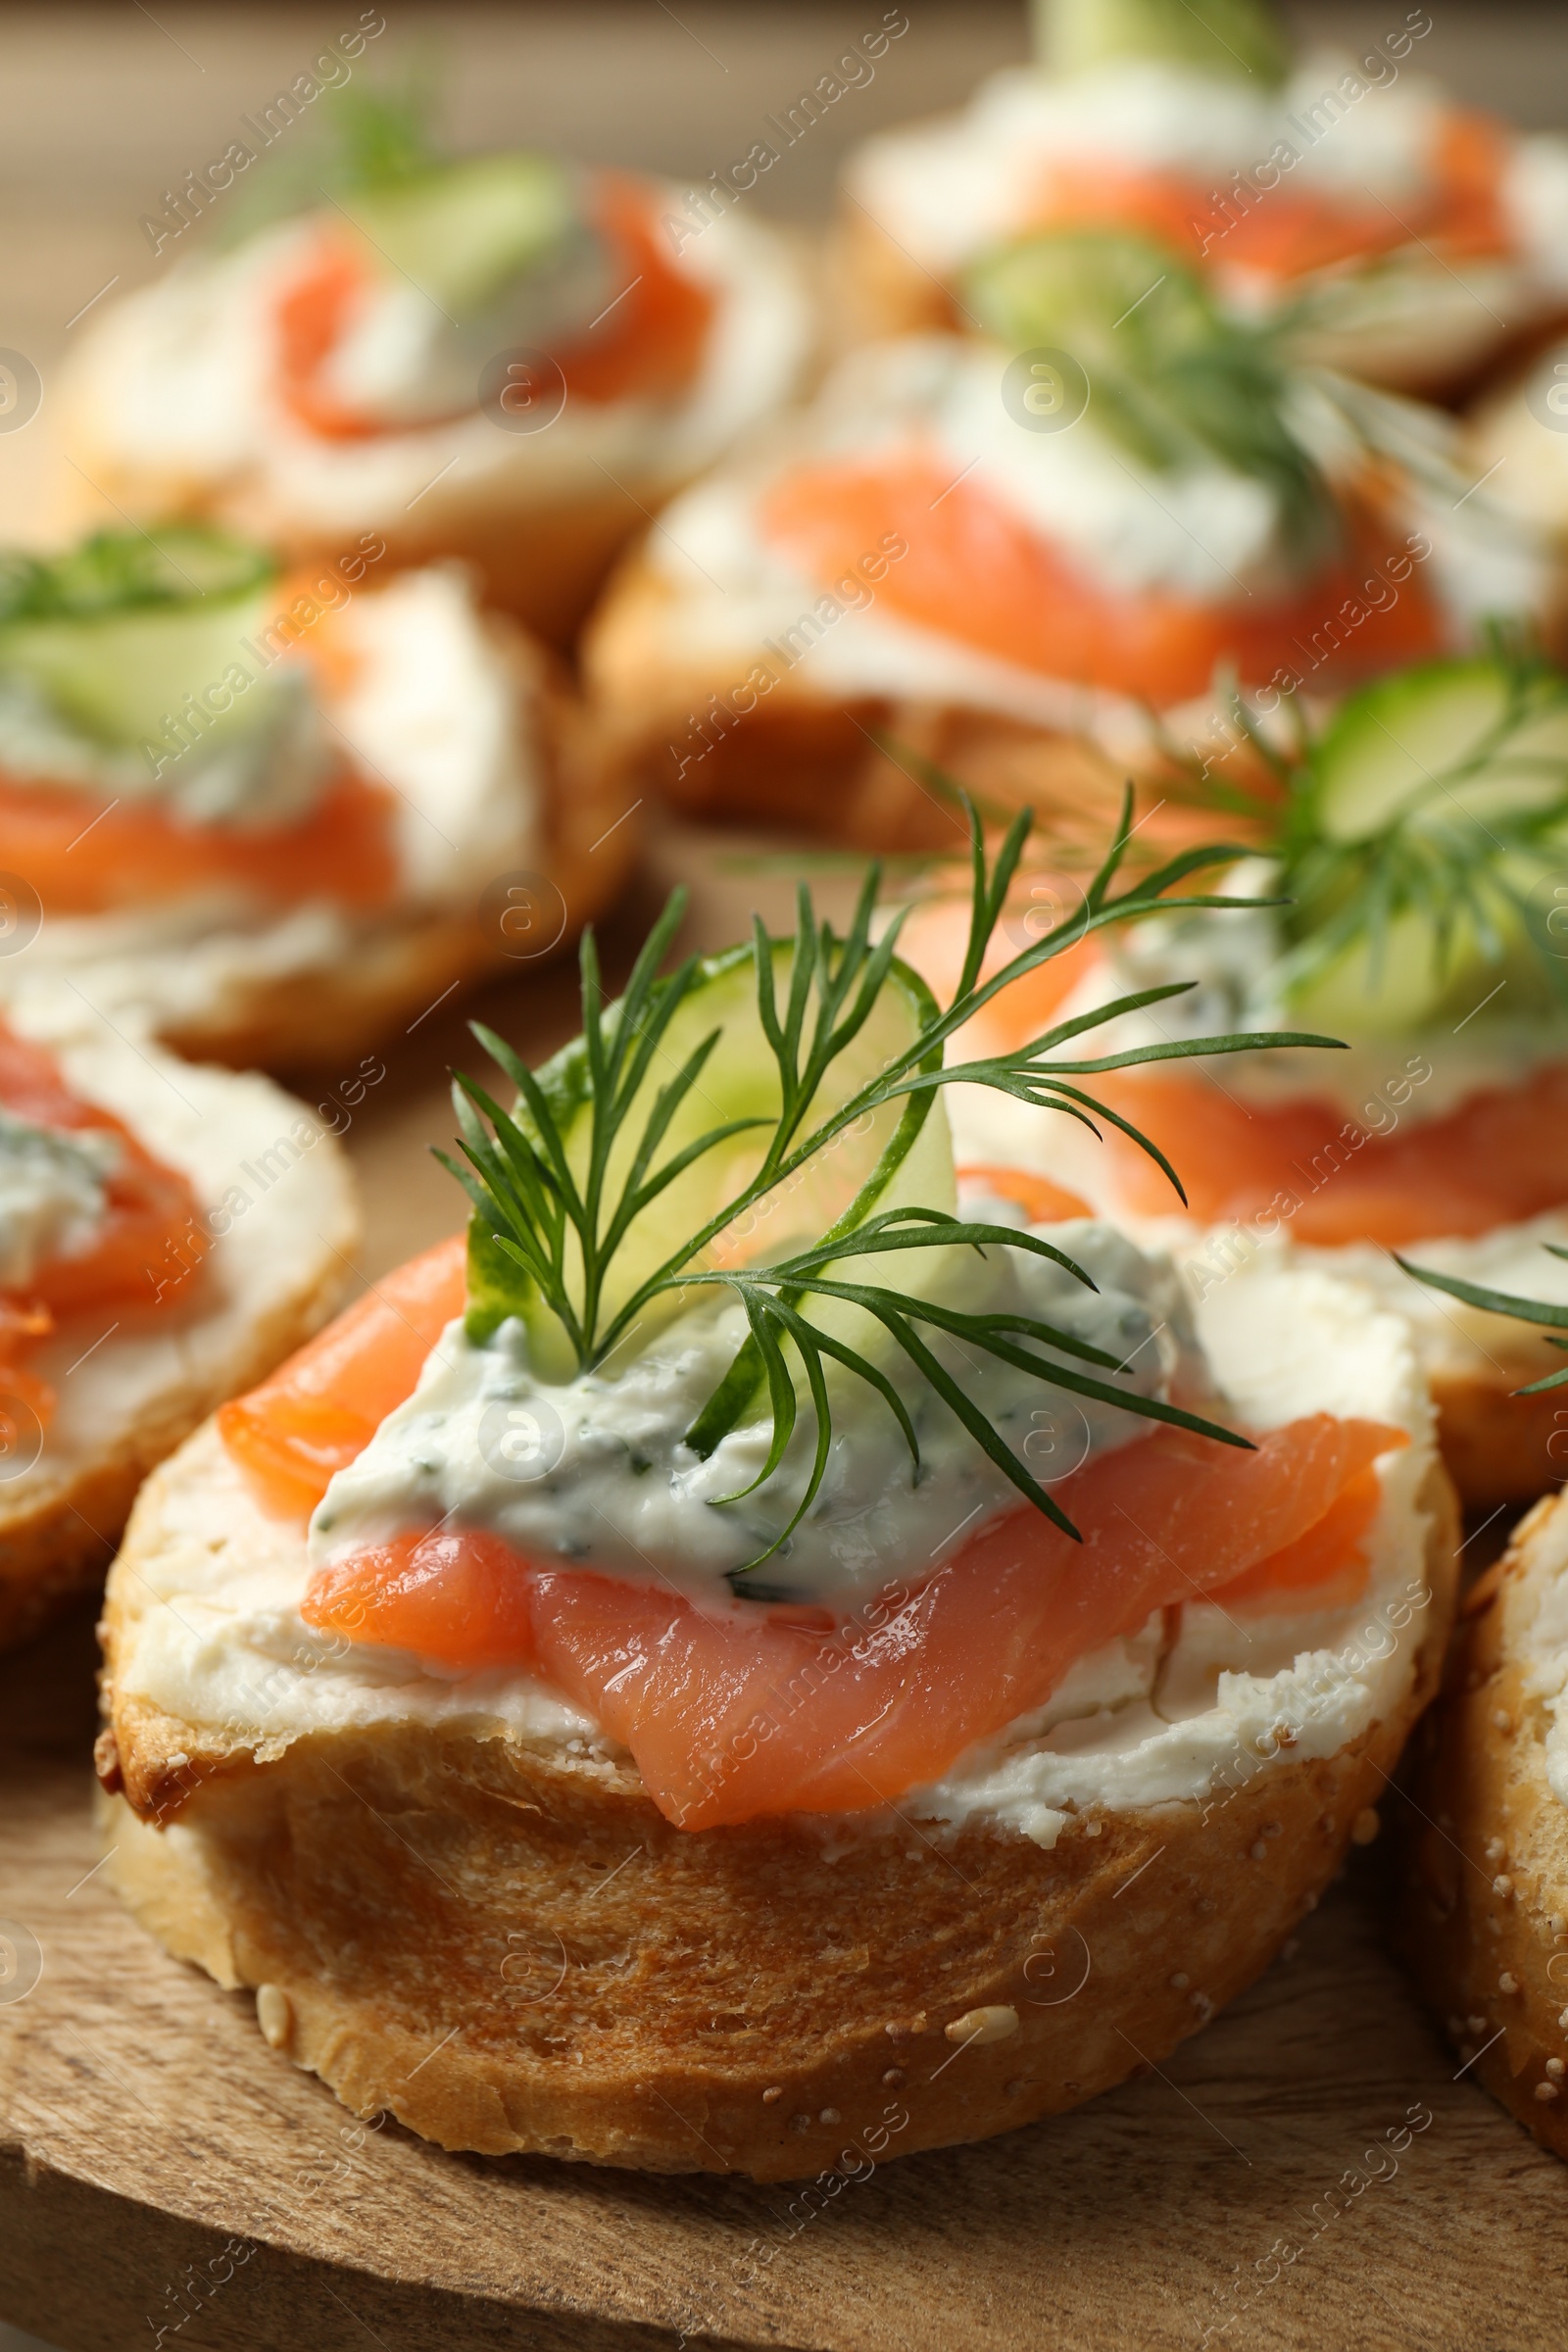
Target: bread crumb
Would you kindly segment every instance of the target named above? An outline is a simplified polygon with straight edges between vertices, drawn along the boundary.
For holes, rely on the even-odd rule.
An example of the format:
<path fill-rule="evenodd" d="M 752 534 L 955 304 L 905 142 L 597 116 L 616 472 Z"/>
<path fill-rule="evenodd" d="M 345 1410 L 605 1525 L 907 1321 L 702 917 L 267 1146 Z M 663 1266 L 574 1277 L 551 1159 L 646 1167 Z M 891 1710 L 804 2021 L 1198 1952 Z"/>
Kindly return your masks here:
<path fill-rule="evenodd" d="M 1561 2095 L 1556 2083 L 1544 2081 L 1535 2085 L 1534 2096 L 1537 2101 L 1544 2103 L 1554 2101 Z"/>
<path fill-rule="evenodd" d="M 291 1999 L 283 1988 L 268 1982 L 257 1987 L 255 1999 L 258 2023 L 265 2039 L 274 2049 L 286 2048 L 292 2037 L 294 2020 Z"/>
<path fill-rule="evenodd" d="M 892 2088 L 900 2087 L 906 2079 L 906 2070 L 896 2066 L 888 2069 L 882 2074 L 881 2081 L 884 2086 Z"/>
<path fill-rule="evenodd" d="M 1506 1857 L 1506 1848 L 1501 1838 L 1494 1837 L 1487 1842 L 1485 1850 L 1487 1860 L 1494 1865 L 1502 1863 Z"/>
<path fill-rule="evenodd" d="M 1381 1828 L 1380 1818 L 1374 1807 L 1367 1806 L 1360 1809 L 1354 1817 L 1350 1832 L 1352 1842 L 1359 1846 L 1368 1845 L 1376 1839 Z"/>
<path fill-rule="evenodd" d="M 1507 1874 L 1500 1873 L 1493 1880 L 1493 1893 L 1501 1898 L 1507 1898 L 1513 1892 L 1513 1882 Z"/>
<path fill-rule="evenodd" d="M 1471 2015 L 1465 2022 L 1471 2036 L 1478 2036 L 1486 2033 L 1490 2025 L 1490 2019 L 1484 2016 Z"/>
<path fill-rule="evenodd" d="M 1084 1825 L 1084 1836 L 1089 1838 L 1099 1838 L 1102 1834 L 1103 1824 L 1099 1820 L 1092 1820 Z"/>
<path fill-rule="evenodd" d="M 1564 2061 L 1558 2058 L 1553 2058 L 1546 2061 L 1545 2072 L 1551 2079 L 1560 2081 L 1564 2075 L 1565 2071 Z"/>
<path fill-rule="evenodd" d="M 1506 1710 L 1499 1708 L 1494 1711 L 1492 1720 L 1495 1729 L 1502 1734 L 1509 1734 L 1512 1729 L 1512 1720 Z"/>
<path fill-rule="evenodd" d="M 820 2113 L 818 2120 L 822 2125 L 835 2126 L 842 2122 L 842 2115 L 838 2109 L 831 2107 L 825 2107 Z"/>
<path fill-rule="evenodd" d="M 790 2129 L 800 2132 L 808 2132 L 811 2129 L 812 2119 L 808 2113 L 799 2112 L 790 2117 Z"/>
<path fill-rule="evenodd" d="M 765 2088 L 761 2094 L 762 2101 L 765 2105 L 777 2102 L 783 2095 L 782 2086 L 773 2085 Z"/>
<path fill-rule="evenodd" d="M 1559 2015 L 1558 2021 L 1559 2028 L 1568 2031 L 1568 2006 Z"/>
<path fill-rule="evenodd" d="M 1266 1858 L 1268 1848 L 1264 1840 L 1260 1836 L 1251 1845 L 1249 1850 L 1250 1858 L 1255 1861 L 1261 1861 Z"/>
<path fill-rule="evenodd" d="M 886 2024 L 884 2030 L 888 2037 L 899 2040 L 910 2038 L 926 2031 L 926 2013 L 919 2013 L 914 2019 L 907 2021 L 893 2021 Z"/>
<path fill-rule="evenodd" d="M 1018 2031 L 1019 2021 L 1017 2009 L 1005 2004 L 989 2004 L 967 2011 L 948 2024 L 943 2032 L 950 2041 L 987 2044 L 1008 2037 Z"/>
<path fill-rule="evenodd" d="M 1190 2004 L 1198 2013 L 1200 2019 L 1206 2023 L 1213 2013 L 1214 2005 L 1212 1998 L 1202 1991 L 1195 1991 L 1190 1996 Z"/>
<path fill-rule="evenodd" d="M 1498 1990 L 1506 1995 L 1512 1995 L 1518 1991 L 1518 1981 L 1511 1972 L 1505 1971 L 1500 1974 L 1498 1981 Z"/>
<path fill-rule="evenodd" d="M 1180 1991 L 1187 1990 L 1191 1983 L 1190 1977 L 1187 1973 L 1178 1971 L 1170 1977 L 1169 1982 L 1171 1987 Z"/>
<path fill-rule="evenodd" d="M 1487 1922 L 1488 1930 L 1494 1937 L 1500 1937 L 1502 1931 L 1502 1921 L 1495 1916 L 1490 1916 Z"/>

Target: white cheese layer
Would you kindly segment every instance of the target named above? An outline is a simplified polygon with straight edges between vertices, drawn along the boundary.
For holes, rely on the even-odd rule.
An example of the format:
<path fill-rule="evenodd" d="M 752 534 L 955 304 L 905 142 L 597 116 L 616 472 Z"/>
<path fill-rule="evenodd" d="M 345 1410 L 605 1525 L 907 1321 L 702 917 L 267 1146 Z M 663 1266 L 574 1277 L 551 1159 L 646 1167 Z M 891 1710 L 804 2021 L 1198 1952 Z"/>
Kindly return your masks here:
<path fill-rule="evenodd" d="M 1428 1596 L 1417 1489 L 1431 1462 L 1431 1413 L 1401 1326 L 1348 1285 L 1290 1269 L 1253 1274 L 1200 1313 L 1203 1343 L 1234 1402 L 1263 1427 L 1319 1409 L 1372 1415 L 1410 1432 L 1411 1444 L 1379 1463 L 1385 1494 L 1372 1546 L 1372 1589 L 1360 1606 L 1282 1618 L 1227 1616 L 1212 1602 L 1183 1609 L 1180 1633 L 1156 1670 L 1163 1639 L 1152 1626 L 1079 1662 L 1051 1702 L 899 1809 L 953 1826 L 980 1821 L 1051 1843 L 1073 1809 L 1135 1807 L 1178 1797 L 1217 1798 L 1287 1755 L 1331 1753 L 1390 1708 L 1407 1686 Z M 119 1691 L 251 1746 L 266 1761 L 302 1737 L 364 1726 L 436 1722 L 460 1733 L 549 1742 L 579 1758 L 612 1752 L 592 1720 L 523 1674 L 439 1675 L 403 1653 L 354 1644 L 307 1629 L 298 1612 L 312 1564 L 299 1529 L 263 1516 L 211 1426 L 190 1442 L 144 1528 L 138 1567 L 147 1592 L 120 1661 Z"/>
<path fill-rule="evenodd" d="M 278 399 L 270 323 L 274 306 L 311 250 L 315 229 L 297 221 L 254 239 L 232 255 L 194 258 L 105 313 L 88 336 L 66 395 L 82 439 L 114 465 L 156 471 L 222 500 L 231 519 L 265 533 L 351 533 L 378 523 L 399 528 L 419 497 L 480 509 L 605 498 L 607 473 L 646 489 L 688 477 L 710 464 L 749 426 L 794 395 L 814 332 L 805 279 L 784 240 L 758 220 L 731 212 L 684 241 L 675 265 L 712 292 L 717 309 L 698 375 L 681 400 L 571 401 L 546 428 L 526 434 L 502 429 L 478 408 L 448 421 L 355 440 L 325 441 L 304 429 Z"/>
<path fill-rule="evenodd" d="M 263 1077 L 190 1065 L 163 1053 L 144 1036 L 131 1041 L 94 1013 L 73 990 L 58 987 L 5 1012 L 17 1032 L 55 1051 L 72 1090 L 120 1116 L 153 1154 L 190 1180 L 209 1245 L 204 1259 L 179 1242 L 147 1271 L 146 1296 L 71 1315 L 25 1360 L 57 1393 L 58 1408 L 38 1448 L 24 1445 L 0 1471 L 0 1533 L 11 1515 L 29 1515 L 74 1483 L 87 1465 L 124 1452 L 136 1437 L 156 1454 L 254 1371 L 257 1334 L 277 1321 L 291 1337 L 301 1302 L 320 1296 L 322 1312 L 359 1238 L 353 1184 L 338 1143 L 299 1102 Z M 168 1430 L 161 1449 L 144 1433 Z"/>

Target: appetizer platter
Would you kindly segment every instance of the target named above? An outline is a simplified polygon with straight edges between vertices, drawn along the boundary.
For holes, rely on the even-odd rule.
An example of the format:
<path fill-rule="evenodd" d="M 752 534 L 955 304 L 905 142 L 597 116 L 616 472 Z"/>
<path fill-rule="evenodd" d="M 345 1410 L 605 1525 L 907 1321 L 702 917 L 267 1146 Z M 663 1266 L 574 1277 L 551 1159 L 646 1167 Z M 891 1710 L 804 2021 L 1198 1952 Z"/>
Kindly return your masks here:
<path fill-rule="evenodd" d="M 1553 2341 L 1568 2189 L 1568 143 L 1482 114 L 1424 70 L 1456 52 L 1419 9 L 1363 52 L 1295 54 L 1266 0 L 1041 0 L 1033 60 L 965 93 L 893 11 L 705 182 L 579 160 L 533 143 L 550 110 L 458 109 L 469 141 L 428 134 L 427 65 L 350 70 L 387 27 L 375 11 L 316 61 L 331 102 L 254 175 L 242 142 L 143 219 L 155 266 L 113 275 L 71 323 L 39 380 L 72 487 L 42 541 L 0 551 L 0 2312 L 73 2349 L 213 2345 L 1276 2346 Z M 840 170 L 840 215 L 814 244 L 749 201 L 804 120 L 887 74 L 810 152 Z M 561 114 L 551 135 L 589 158 L 684 154 Z"/>

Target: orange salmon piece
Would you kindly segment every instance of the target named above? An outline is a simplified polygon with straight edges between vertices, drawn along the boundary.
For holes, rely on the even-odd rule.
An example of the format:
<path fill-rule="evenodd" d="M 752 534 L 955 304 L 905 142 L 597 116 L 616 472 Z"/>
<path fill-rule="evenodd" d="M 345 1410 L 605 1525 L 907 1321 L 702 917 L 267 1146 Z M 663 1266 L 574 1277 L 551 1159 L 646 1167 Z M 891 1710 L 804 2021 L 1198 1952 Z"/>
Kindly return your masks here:
<path fill-rule="evenodd" d="M 111 1112 L 74 1095 L 52 1053 L 18 1036 L 0 1021 L 0 1103 L 21 1119 L 69 1132 L 96 1132 L 114 1135 L 120 1146 L 120 1165 L 105 1178 L 106 1213 L 91 1245 L 82 1252 L 46 1261 L 28 1285 L 26 1301 L 13 1301 L 0 1328 L 0 1349 L 13 1351 L 27 1337 L 41 1335 L 59 1314 L 76 1311 L 110 1299 L 141 1298 L 152 1303 L 158 1275 L 170 1271 L 172 1243 L 177 1247 L 179 1270 L 188 1272 L 205 1252 L 210 1241 L 189 1181 L 150 1153 L 131 1130 Z M 29 1332 L 30 1320 L 41 1311 L 42 1323 Z"/>
<path fill-rule="evenodd" d="M 347 1635 L 354 1641 L 409 1649 L 427 1662 L 460 1672 L 481 1660 L 487 1666 L 531 1667 L 537 1663 L 532 1615 L 533 1582 L 516 1553 L 499 1538 L 478 1529 L 422 1535 L 410 1533 L 326 1567 L 314 1578 L 301 1614 L 317 1629 Z"/>
<path fill-rule="evenodd" d="M 1160 1145 L 1181 1174 L 1194 1214 L 1205 1224 L 1269 1215 L 1300 1241 L 1328 1248 L 1365 1239 L 1393 1247 L 1441 1236 L 1472 1236 L 1550 1210 L 1568 1200 L 1568 1061 L 1534 1072 L 1525 1084 L 1478 1092 L 1440 1116 L 1373 1134 L 1333 1102 L 1308 1097 L 1272 1104 L 1244 1104 L 1201 1075 L 1157 1074 L 1094 1082 L 1104 1098 Z M 1103 1131 L 1119 1200 L 1135 1213 L 1167 1213 L 1177 1205 L 1166 1181 L 1147 1155 L 1107 1125 Z"/>
<path fill-rule="evenodd" d="M 385 1276 L 257 1388 L 220 1408 L 220 1434 L 260 1502 L 274 1516 L 308 1518 L 337 1470 L 357 1458 L 387 1415 L 412 1395 L 425 1361 L 445 1327 L 464 1311 L 466 1293 L 466 1235 L 459 1233 Z"/>
<path fill-rule="evenodd" d="M 1215 1592 L 1278 1554 L 1298 1589 L 1309 1581 L 1298 1544 L 1380 1454 L 1408 1441 L 1400 1430 L 1317 1414 L 1269 1432 L 1245 1455 L 1169 1429 L 1094 1460 L 1056 1491 L 1086 1540 L 1078 1545 L 1029 1508 L 993 1521 L 916 1591 L 865 1610 L 871 1629 L 820 1624 L 819 1611 L 744 1603 L 703 1610 L 669 1590 L 526 1560 L 486 1534 L 456 1530 L 344 1557 L 317 1575 L 302 1607 L 308 1623 L 416 1650 L 456 1671 L 525 1663 L 630 1750 L 654 1800 L 673 1823 L 693 1830 L 795 1811 L 854 1812 L 939 1778 L 965 1750 L 1047 1699 L 1074 1659 L 1144 1624 L 1153 1609 Z"/>
<path fill-rule="evenodd" d="M 240 886 L 286 904 L 314 896 L 367 908 L 384 906 L 396 896 L 400 879 L 390 824 L 391 797 L 369 781 L 346 769 L 307 815 L 294 825 L 262 829 L 188 824 L 162 807 L 123 802 L 107 808 L 90 793 L 28 786 L 25 779 L 0 778 L 0 837 L 16 867 L 31 881 L 48 915 L 98 913 L 120 906 L 163 902 L 221 884 Z"/>
<path fill-rule="evenodd" d="M 1419 239 L 1454 255 L 1504 254 L 1515 246 L 1500 196 L 1507 154 L 1506 132 L 1483 115 L 1451 109 L 1439 128 L 1430 186 L 1395 212 L 1372 201 L 1337 201 L 1326 193 L 1298 188 L 1286 177 L 1255 196 L 1204 187 L 1172 172 L 1057 164 L 1050 168 L 1029 205 L 1025 226 L 1113 226 L 1141 232 L 1182 253 L 1285 280 L 1341 264 L 1387 254 Z"/>
<path fill-rule="evenodd" d="M 1294 595 L 1271 603 L 1206 604 L 1165 593 L 1121 596 L 1096 584 L 986 487 L 970 479 L 954 480 L 953 463 L 939 450 L 912 442 L 869 457 L 816 460 L 786 472 L 761 498 L 758 517 L 765 535 L 826 588 L 852 570 L 867 547 L 905 545 L 877 591 L 884 605 L 905 618 L 1030 670 L 1173 707 L 1209 689 L 1218 662 L 1230 661 L 1244 683 L 1265 683 L 1282 667 L 1297 671 L 1307 640 L 1355 596 L 1368 569 L 1394 551 L 1369 530 L 1356 555 L 1328 566 Z M 1411 578 L 1396 600 L 1366 613 L 1322 671 L 1336 685 L 1440 651 L 1444 632 L 1423 589 Z"/>

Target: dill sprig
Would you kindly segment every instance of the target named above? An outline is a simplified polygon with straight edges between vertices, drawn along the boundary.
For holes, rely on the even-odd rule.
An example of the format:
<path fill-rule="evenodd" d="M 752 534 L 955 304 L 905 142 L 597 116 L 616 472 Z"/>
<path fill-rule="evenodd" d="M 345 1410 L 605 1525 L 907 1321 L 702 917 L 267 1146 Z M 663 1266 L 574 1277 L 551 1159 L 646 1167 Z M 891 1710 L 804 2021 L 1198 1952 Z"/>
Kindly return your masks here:
<path fill-rule="evenodd" d="M 971 912 L 962 971 L 945 1008 L 896 957 L 903 911 L 876 932 L 879 868 L 871 867 L 844 937 L 819 918 L 803 883 L 794 940 L 774 941 L 756 918 L 751 946 L 716 960 L 691 956 L 662 978 L 659 970 L 684 915 L 684 894 L 674 893 L 640 952 L 619 1004 L 606 1007 L 592 932 L 581 943 L 582 1037 L 536 1073 L 481 1024 L 473 1032 L 519 1091 L 513 1112 L 463 1073 L 453 1084 L 464 1163 L 438 1153 L 474 1203 L 470 1247 L 490 1297 L 481 1326 L 545 1309 L 576 1372 L 603 1366 L 700 1287 L 727 1287 L 743 1305 L 749 1337 L 686 1436 L 704 1456 L 760 1401 L 773 1426 L 767 1457 L 748 1494 L 779 1470 L 799 1419 L 796 1361 L 816 1418 L 815 1453 L 798 1507 L 754 1568 L 785 1543 L 821 1489 L 834 1428 L 829 1365 L 864 1384 L 895 1416 L 918 1475 L 919 1447 L 908 1410 L 885 1368 L 845 1333 L 873 1325 L 953 1411 L 1020 1494 L 1071 1536 L 1072 1523 L 933 1352 L 927 1334 L 947 1334 L 1052 1386 L 1238 1446 L 1238 1434 L 1100 1376 L 1121 1369 L 1109 1354 L 1039 1318 L 1017 1313 L 968 1314 L 921 1292 L 845 1277 L 845 1265 L 917 1250 L 1017 1249 L 1053 1259 L 1093 1290 L 1089 1274 L 1045 1239 L 887 1198 L 945 1085 L 979 1085 L 1099 1129 L 1112 1123 L 1154 1159 L 1184 1200 L 1179 1177 L 1159 1149 L 1084 1082 L 1137 1064 L 1284 1044 L 1333 1046 L 1327 1037 L 1240 1034 L 1140 1047 L 1085 1057 L 1074 1050 L 1089 1032 L 1187 992 L 1187 982 L 1152 986 L 1056 1023 L 1021 1047 L 976 1060 L 946 1061 L 948 1043 L 1004 990 L 1102 928 L 1170 909 L 1276 904 L 1203 892 L 1172 896 L 1191 875 L 1237 858 L 1232 843 L 1193 848 L 1118 890 L 1133 828 L 1129 786 L 1115 838 L 1076 912 L 983 979 L 985 959 L 1033 822 L 1027 809 L 1014 818 L 993 861 L 976 807 L 963 795 L 970 836 Z M 713 1028 L 659 1082 L 674 1018 L 737 956 L 753 964 L 757 1032 L 776 1077 L 776 1107 L 766 1114 L 721 1119 L 683 1142 L 671 1134 L 721 1040 Z M 752 1211 L 781 1198 L 834 1147 L 885 1111 L 895 1123 L 849 1204 L 811 1244 L 760 1264 L 716 1264 L 713 1246 Z M 661 1236 L 650 1263 L 616 1292 L 617 1254 L 684 1175 L 748 1133 L 758 1146 L 755 1168 L 687 1232 Z M 905 990 L 918 1017 L 871 1076 L 836 1091 L 834 1079 L 891 985 Z"/>

